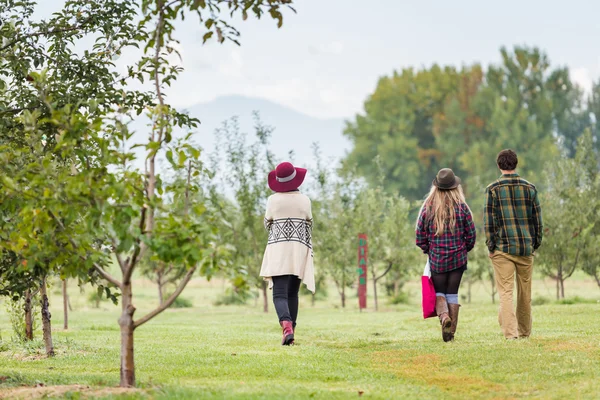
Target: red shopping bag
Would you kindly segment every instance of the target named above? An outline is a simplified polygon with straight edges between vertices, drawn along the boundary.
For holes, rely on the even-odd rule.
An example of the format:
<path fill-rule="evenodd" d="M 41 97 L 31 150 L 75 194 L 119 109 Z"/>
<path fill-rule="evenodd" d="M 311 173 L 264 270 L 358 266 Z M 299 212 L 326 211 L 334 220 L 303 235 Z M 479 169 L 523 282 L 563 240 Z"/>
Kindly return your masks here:
<path fill-rule="evenodd" d="M 423 318 L 425 319 L 437 316 L 435 309 L 436 298 L 436 294 L 433 283 L 431 278 L 431 274 L 430 265 L 428 260 L 425 267 L 423 274 L 421 278 L 422 286 L 422 302 Z"/>

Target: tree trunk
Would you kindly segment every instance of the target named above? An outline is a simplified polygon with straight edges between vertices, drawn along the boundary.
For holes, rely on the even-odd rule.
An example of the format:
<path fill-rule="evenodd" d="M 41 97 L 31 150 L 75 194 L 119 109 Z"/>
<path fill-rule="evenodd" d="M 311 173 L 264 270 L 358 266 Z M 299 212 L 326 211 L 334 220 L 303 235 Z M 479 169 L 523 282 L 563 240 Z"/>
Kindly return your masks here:
<path fill-rule="evenodd" d="M 46 281 L 46 277 L 43 277 L 40 289 L 41 299 L 41 313 L 42 317 L 43 337 L 47 356 L 52 358 L 55 354 L 52 341 L 51 322 L 51 314 L 49 310 L 49 302 L 47 294 Z"/>
<path fill-rule="evenodd" d="M 164 302 L 164 300 L 163 285 L 162 280 L 159 278 L 157 282 L 158 287 L 159 303 L 161 306 Z"/>
<path fill-rule="evenodd" d="M 312 293 L 311 298 L 311 306 L 314 307 L 315 305 L 315 301 L 316 301 L 315 297 L 315 293 Z"/>
<path fill-rule="evenodd" d="M 346 304 L 346 298 L 345 287 L 342 287 L 341 296 L 341 302 L 342 308 L 345 308 Z"/>
<path fill-rule="evenodd" d="M 67 281 L 65 278 L 62 282 L 63 305 L 64 321 L 64 329 L 67 330 L 68 328 L 68 315 L 69 307 L 68 302 L 67 285 Z"/>
<path fill-rule="evenodd" d="M 467 286 L 467 303 L 469 304 L 471 303 L 472 285 L 472 281 L 468 281 Z"/>
<path fill-rule="evenodd" d="M 32 300 L 32 295 L 30 290 L 25 291 L 25 302 L 24 306 L 25 316 L 25 340 L 29 341 L 33 340 L 33 323 Z"/>
<path fill-rule="evenodd" d="M 490 274 L 491 286 L 492 290 L 491 291 L 492 303 L 495 304 L 495 296 L 496 292 L 495 283 L 495 278 L 494 274 Z"/>
<path fill-rule="evenodd" d="M 135 375 L 134 352 L 134 321 L 133 316 L 135 309 L 132 303 L 132 291 L 131 282 L 123 283 L 122 292 L 122 313 L 119 319 L 119 323 L 121 331 L 121 353 L 120 384 L 121 387 L 135 387 Z"/>
<path fill-rule="evenodd" d="M 268 313 L 268 288 L 266 280 L 265 282 L 264 280 L 262 285 L 263 299 L 263 311 L 266 313 Z"/>
<path fill-rule="evenodd" d="M 561 283 L 563 279 L 563 269 L 562 262 L 558 264 L 558 269 L 556 277 L 557 282 L 555 283 L 557 284 L 556 288 L 556 292 L 557 300 L 560 300 L 560 291 Z"/>
<path fill-rule="evenodd" d="M 400 283 L 397 279 L 395 282 L 394 280 L 394 297 L 397 298 L 399 296 L 400 292 Z"/>
<path fill-rule="evenodd" d="M 564 287 L 564 283 L 565 279 L 561 279 L 560 282 L 560 289 L 561 299 L 563 299 L 565 298 Z"/>
<path fill-rule="evenodd" d="M 378 306 L 377 289 L 377 281 L 375 278 L 375 274 L 373 277 L 373 283 L 374 289 L 373 293 L 374 299 L 375 311 L 378 311 Z"/>

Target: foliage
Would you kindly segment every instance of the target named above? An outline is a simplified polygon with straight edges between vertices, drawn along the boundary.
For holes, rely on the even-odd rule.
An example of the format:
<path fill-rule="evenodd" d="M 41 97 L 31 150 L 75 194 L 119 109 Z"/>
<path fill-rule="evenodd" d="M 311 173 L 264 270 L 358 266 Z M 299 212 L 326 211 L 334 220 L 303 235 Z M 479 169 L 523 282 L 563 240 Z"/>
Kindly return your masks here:
<path fill-rule="evenodd" d="M 35 21 L 35 1 L 12 2 L 0 4 L 0 18 L 9 22 L 0 26 L 0 115 L 1 207 L 2 249 L 15 254 L 19 262 L 16 272 L 39 271 L 37 278 L 43 282 L 49 274 L 58 273 L 61 279 L 72 277 L 97 283 L 101 277 L 122 292 L 122 315 L 119 321 L 122 331 L 123 348 L 121 370 L 121 386 L 135 386 L 133 355 L 133 331 L 171 305 L 198 268 L 207 277 L 220 265 L 215 256 L 217 231 L 204 216 L 207 207 L 190 196 L 198 191 L 207 172 L 200 160 L 200 149 L 192 143 L 189 134 L 177 140 L 173 138 L 174 126 L 190 131 L 199 121 L 170 107 L 165 101 L 165 91 L 181 71 L 181 67 L 168 63 L 168 56 L 175 51 L 174 23 L 188 13 L 197 14 L 205 32 L 204 42 L 216 34 L 218 41 L 236 41 L 240 33 L 227 20 L 239 15 L 245 20 L 249 14 L 259 18 L 267 14 L 282 26 L 282 8 L 290 8 L 290 0 L 190 1 L 141 0 L 141 13 L 134 0 L 97 2 L 68 0 L 48 21 Z M 150 251 L 157 261 L 185 268 L 187 272 L 169 299 L 144 317 L 134 320 L 131 276 L 146 251 Z M 145 172 L 133 168 L 136 155 L 130 146 L 133 134 L 128 130 L 127 121 L 144 111 L 151 122 L 146 142 L 133 145 L 145 149 Z M 143 47 L 142 56 L 136 64 L 129 65 L 127 76 L 122 77 L 114 71 L 113 56 L 130 47 Z M 153 82 L 147 91 L 131 89 L 128 85 L 130 79 Z M 92 51 L 75 52 L 75 42 L 86 39 L 94 41 Z M 115 258 L 122 276 L 119 281 L 105 270 Z M 184 185 L 163 184 L 163 176 L 183 176 Z M 156 161 L 159 154 L 168 161 L 163 175 L 157 170 Z M 99 289 L 114 297 L 110 288 L 99 284 Z"/>
<path fill-rule="evenodd" d="M 240 131 L 237 117 L 224 122 L 222 127 L 215 132 L 216 138 L 215 152 L 211 156 L 211 166 L 214 171 L 224 171 L 216 176 L 216 182 L 211 188 L 212 205 L 221 216 L 222 223 L 229 231 L 226 241 L 231 243 L 233 250 L 233 261 L 239 273 L 233 283 L 239 289 L 247 285 L 254 288 L 261 288 L 263 295 L 263 307 L 266 313 L 268 306 L 266 284 L 259 275 L 266 238 L 263 222 L 267 198 L 272 193 L 266 183 L 266 178 L 277 162 L 274 156 L 268 149 L 269 141 L 273 128 L 263 125 L 258 114 L 255 114 L 255 140 L 249 143 L 246 134 Z M 236 201 L 232 203 L 226 199 L 228 194 Z M 225 192 L 226 196 L 218 195 Z"/>
<path fill-rule="evenodd" d="M 464 286 L 466 283 L 467 289 L 466 297 L 469 304 L 471 297 L 471 286 L 478 281 L 483 281 L 486 292 L 490 295 L 492 303 L 495 303 L 497 291 L 493 267 L 489 256 L 489 252 L 485 242 L 485 235 L 482 228 L 477 234 L 477 239 L 475 247 L 468 255 L 468 269 L 463 276 L 461 294 L 465 294 Z"/>
<path fill-rule="evenodd" d="M 411 205 L 405 198 L 388 194 L 381 187 L 369 188 L 359 193 L 357 200 L 355 223 L 356 228 L 362 233 L 366 233 L 368 237 L 368 264 L 373 285 L 375 306 L 376 310 L 378 306 L 377 295 L 377 282 L 391 272 L 395 285 L 394 296 L 398 296 L 400 290 L 404 284 L 416 271 L 418 251 L 414 244 L 414 225 L 409 216 Z"/>
<path fill-rule="evenodd" d="M 187 298 L 179 296 L 178 296 L 170 307 L 171 308 L 192 308 L 193 304 L 191 300 Z M 167 298 L 170 296 L 166 296 Z"/>
<path fill-rule="evenodd" d="M 25 343 L 27 340 L 25 332 L 26 332 L 25 313 L 24 315 L 25 300 L 22 298 L 8 300 L 5 304 L 5 309 L 9 317 L 15 339 L 21 343 Z M 40 311 L 38 305 L 40 304 L 39 300 L 39 296 L 33 296 L 31 303 L 32 310 L 31 311 L 33 318 L 33 331 L 37 331 L 39 323 Z"/>
<path fill-rule="evenodd" d="M 396 305 L 401 304 L 409 304 L 410 302 L 410 298 L 407 292 L 400 292 L 397 294 L 390 298 L 390 304 Z"/>
<path fill-rule="evenodd" d="M 586 244 L 594 239 L 592 235 L 594 226 L 598 221 L 598 206 L 595 200 L 597 191 L 597 172 L 598 160 L 595 154 L 592 136 L 589 131 L 580 137 L 575 159 L 562 159 L 549 167 L 548 172 L 548 191 L 545 195 L 543 204 L 544 234 L 543 248 L 539 252 L 541 256 L 541 271 L 556 281 L 557 285 L 556 299 L 564 298 L 564 281 L 572 276 L 584 258 L 588 260 L 587 264 L 593 250 L 588 248 L 586 253 Z"/>
<path fill-rule="evenodd" d="M 226 291 L 217 298 L 214 303 L 215 306 L 240 305 L 244 305 L 253 297 L 252 294 L 247 291 L 240 290 L 236 290 L 236 288 L 227 288 Z"/>
<path fill-rule="evenodd" d="M 592 124 L 589 111 L 598 110 L 597 88 L 586 107 L 582 91 L 572 83 L 566 68 L 551 68 L 547 56 L 537 48 L 517 47 L 511 52 L 501 48 L 502 63 L 484 68 L 477 64 L 460 69 L 435 65 L 430 68 L 416 71 L 410 67 L 380 79 L 374 92 L 365 102 L 364 111 L 347 124 L 345 134 L 355 145 L 345 161 L 346 170 L 356 169 L 373 186 L 380 185 L 381 178 L 378 166 L 371 161 L 378 155 L 381 159 L 385 188 L 413 200 L 421 198 L 426 192 L 436 172 L 443 167 L 451 167 L 463 179 L 467 195 L 479 193 L 482 184 L 495 178 L 498 173 L 494 162 L 497 152 L 504 148 L 515 148 L 520 157 L 520 171 L 534 181 L 540 179 L 544 164 L 558 154 L 555 137 L 560 138 L 561 147 L 568 154 L 574 154 L 574 143 L 584 129 Z M 478 195 L 474 208 L 479 207 L 482 195 Z"/>
<path fill-rule="evenodd" d="M 346 297 L 347 289 L 352 287 L 356 282 L 357 278 L 356 269 L 356 240 L 358 233 L 355 224 L 355 201 L 356 193 L 359 189 L 353 180 L 346 178 L 336 183 L 334 172 L 322 158 L 319 144 L 313 144 L 313 151 L 316 164 L 311 172 L 313 176 L 312 198 L 313 226 L 313 245 L 315 249 L 315 264 L 316 296 L 323 291 L 325 285 L 320 284 L 326 277 L 334 282 L 339 295 L 342 307 L 346 307 Z"/>
<path fill-rule="evenodd" d="M 107 297 L 103 296 L 104 292 L 96 290 L 92 290 L 87 297 L 88 302 L 91 303 L 94 308 L 100 308 L 100 303 L 103 302 L 107 301 Z"/>

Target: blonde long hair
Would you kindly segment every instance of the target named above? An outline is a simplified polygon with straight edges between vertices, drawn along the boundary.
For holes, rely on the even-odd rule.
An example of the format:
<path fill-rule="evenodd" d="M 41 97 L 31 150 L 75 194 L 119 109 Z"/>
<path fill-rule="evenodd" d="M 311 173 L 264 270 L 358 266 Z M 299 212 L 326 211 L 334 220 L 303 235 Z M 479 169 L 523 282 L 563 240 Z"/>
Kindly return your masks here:
<path fill-rule="evenodd" d="M 418 220 L 424 211 L 426 212 L 426 222 L 429 223 L 433 222 L 436 230 L 434 235 L 441 236 L 444 232 L 448 226 L 453 234 L 454 233 L 456 222 L 456 209 L 463 205 L 471 212 L 469 207 L 466 202 L 463 190 L 461 185 L 454 189 L 446 190 L 439 189 L 433 184 L 429 193 L 424 201 L 419 214 Z"/>

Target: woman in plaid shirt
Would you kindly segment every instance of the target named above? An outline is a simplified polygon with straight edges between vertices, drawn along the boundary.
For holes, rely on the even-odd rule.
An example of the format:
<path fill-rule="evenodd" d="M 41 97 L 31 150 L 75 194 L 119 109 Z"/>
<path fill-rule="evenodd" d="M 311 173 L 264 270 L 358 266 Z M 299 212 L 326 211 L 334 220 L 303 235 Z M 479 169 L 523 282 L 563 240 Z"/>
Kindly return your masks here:
<path fill-rule="evenodd" d="M 442 337 L 445 342 L 453 340 L 457 325 L 459 308 L 458 299 L 458 291 L 463 273 L 467 268 L 467 253 L 474 248 L 476 237 L 476 232 L 470 209 L 466 202 L 462 188 L 460 178 L 456 177 L 451 169 L 441 169 L 434 180 L 429 194 L 422 205 L 417 222 L 416 231 L 416 243 L 429 258 L 432 279 L 436 293 L 436 312 L 439 317 L 442 328 Z"/>

